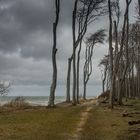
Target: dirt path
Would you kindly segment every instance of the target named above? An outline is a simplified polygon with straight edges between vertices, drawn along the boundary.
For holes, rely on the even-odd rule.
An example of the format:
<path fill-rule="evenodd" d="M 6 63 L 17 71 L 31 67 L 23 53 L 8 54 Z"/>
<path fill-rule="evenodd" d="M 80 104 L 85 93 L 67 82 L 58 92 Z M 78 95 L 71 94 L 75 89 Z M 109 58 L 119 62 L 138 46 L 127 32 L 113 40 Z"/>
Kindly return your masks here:
<path fill-rule="evenodd" d="M 95 105 L 97 104 L 97 100 L 93 99 L 95 100 L 92 100 L 88 102 L 83 103 L 82 106 L 85 106 L 86 108 L 84 112 L 82 112 L 80 121 L 77 126 L 76 130 L 73 135 L 69 140 L 80 140 L 81 133 L 83 130 L 85 123 L 86 125 L 86 121 L 87 121 L 89 116 L 92 109 L 94 109 Z"/>

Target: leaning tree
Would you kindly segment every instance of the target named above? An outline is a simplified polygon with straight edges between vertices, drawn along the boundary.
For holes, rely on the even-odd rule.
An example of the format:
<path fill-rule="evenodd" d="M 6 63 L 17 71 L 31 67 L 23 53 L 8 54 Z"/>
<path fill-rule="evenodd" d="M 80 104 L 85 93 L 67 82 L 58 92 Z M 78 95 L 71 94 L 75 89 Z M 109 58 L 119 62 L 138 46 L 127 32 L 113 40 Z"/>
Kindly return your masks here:
<path fill-rule="evenodd" d="M 87 82 L 88 82 L 90 77 L 92 73 L 92 62 L 93 50 L 96 45 L 100 43 L 101 44 L 103 44 L 104 41 L 106 36 L 105 32 L 106 31 L 102 29 L 100 30 L 88 37 L 87 36 L 86 42 L 86 46 L 85 57 L 85 61 L 83 71 L 83 77 L 84 89 L 83 98 L 85 101 L 86 97 L 86 92 Z"/>

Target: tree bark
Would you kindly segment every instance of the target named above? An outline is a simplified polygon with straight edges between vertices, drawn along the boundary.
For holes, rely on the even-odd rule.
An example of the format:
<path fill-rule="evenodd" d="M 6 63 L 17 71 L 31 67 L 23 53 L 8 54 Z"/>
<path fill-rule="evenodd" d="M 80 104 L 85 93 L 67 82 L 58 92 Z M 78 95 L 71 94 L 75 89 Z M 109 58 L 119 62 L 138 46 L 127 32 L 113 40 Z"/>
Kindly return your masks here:
<path fill-rule="evenodd" d="M 84 84 L 84 88 L 83 99 L 86 100 L 86 87 L 87 83 L 85 81 Z"/>
<path fill-rule="evenodd" d="M 56 59 L 57 47 L 56 49 L 57 41 L 57 27 L 59 20 L 60 4 L 60 0 L 55 0 L 56 16 L 55 22 L 53 24 L 53 42 L 52 55 L 53 71 L 52 83 L 50 89 L 50 93 L 48 106 L 53 107 L 54 107 L 55 93 L 57 82 L 57 66 Z"/>
<path fill-rule="evenodd" d="M 82 40 L 81 39 L 78 52 L 77 61 L 77 89 L 76 87 L 77 91 L 77 103 L 79 103 L 79 74 L 80 60 L 80 56 L 82 44 Z"/>
<path fill-rule="evenodd" d="M 110 79 L 111 83 L 110 96 L 110 102 L 109 102 L 112 109 L 113 107 L 113 103 L 114 93 L 114 89 L 113 74 L 113 55 L 112 40 L 112 13 L 111 6 L 111 2 L 112 1 L 108 0 L 108 4 L 109 16 L 109 24 L 110 22 L 109 29 L 109 56 L 110 60 L 109 58 L 110 64 Z"/>
<path fill-rule="evenodd" d="M 124 32 L 122 36 L 122 40 L 121 45 L 122 48 L 125 43 L 125 56 L 126 60 L 125 67 L 122 74 L 121 79 L 121 84 L 120 82 L 121 86 L 124 82 L 125 78 L 128 68 L 128 48 L 129 34 L 129 9 L 130 3 L 133 1 L 131 0 L 126 0 L 126 8 L 124 18 L 124 27 L 122 32 Z M 122 95 L 119 95 L 118 102 L 120 106 L 122 103 Z M 126 35 L 126 41 L 127 42 L 124 42 L 125 38 L 124 35 Z M 121 88 L 119 94 L 122 94 L 122 90 Z M 126 34 L 125 33 L 125 26 L 126 28 Z M 121 87 L 122 89 L 122 86 Z"/>
<path fill-rule="evenodd" d="M 68 59 L 68 68 L 67 79 L 67 83 L 66 86 L 67 84 L 66 90 L 66 94 L 67 92 L 66 97 L 66 102 L 70 103 L 70 83 L 71 73 L 71 69 L 72 57 Z"/>
<path fill-rule="evenodd" d="M 73 90 L 72 101 L 73 105 L 76 105 L 76 37 L 75 32 L 76 20 L 76 16 L 77 8 L 78 0 L 75 0 L 74 8 L 72 18 L 72 27 L 73 41 Z"/>

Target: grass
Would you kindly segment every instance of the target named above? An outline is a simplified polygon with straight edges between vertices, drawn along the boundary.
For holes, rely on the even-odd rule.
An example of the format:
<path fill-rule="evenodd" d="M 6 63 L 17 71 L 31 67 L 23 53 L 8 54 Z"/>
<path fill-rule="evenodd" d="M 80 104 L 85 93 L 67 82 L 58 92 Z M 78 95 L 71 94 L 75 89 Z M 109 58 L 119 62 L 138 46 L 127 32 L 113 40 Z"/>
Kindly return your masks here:
<path fill-rule="evenodd" d="M 126 103 L 128 104 L 132 104 L 133 102 L 133 109 L 132 107 L 124 106 L 123 107 L 117 106 L 112 110 L 107 107 L 108 106 L 102 105 L 98 107 L 97 107 L 92 111 L 88 120 L 83 131 L 82 130 L 81 140 L 136 140 L 138 139 L 137 134 L 136 134 L 132 132 L 131 133 L 128 131 L 131 127 L 128 125 L 128 121 L 132 119 L 135 119 L 139 116 L 133 116 L 133 118 L 123 117 L 122 116 L 123 111 L 132 111 L 139 108 L 140 110 L 140 101 L 136 101 L 132 100 Z M 135 127 L 139 127 L 140 125 L 138 126 L 132 126 Z"/>
<path fill-rule="evenodd" d="M 36 110 L 12 112 L 8 113 L 4 113 L 0 114 L 0 140 L 56 140 L 63 140 L 68 138 L 75 130 L 77 123 L 78 123 L 81 111 L 85 108 L 81 107 L 69 107 L 67 108 L 63 108 L 45 109 L 40 109 Z"/>
<path fill-rule="evenodd" d="M 27 109 L 14 109 L 11 111 L 2 111 L 0 114 L 0 140 L 68 140 L 74 134 L 78 124 L 80 120 L 81 114 L 86 108 L 86 106 L 82 106 L 60 106 L 53 108 L 38 107 L 36 108 L 32 107 Z M 140 116 L 134 114 L 133 117 L 122 117 L 122 113 L 125 111 L 129 112 L 134 111 L 140 111 L 140 101 L 136 100 L 129 100 L 126 104 L 128 106 L 117 106 L 112 110 L 107 107 L 107 105 L 102 104 L 99 106 L 94 106 L 90 112 L 89 117 L 81 133 L 81 140 L 138 140 L 137 134 L 128 130 L 138 127 L 140 128 L 140 125 L 129 126 L 127 121 L 133 120 L 140 119 Z"/>

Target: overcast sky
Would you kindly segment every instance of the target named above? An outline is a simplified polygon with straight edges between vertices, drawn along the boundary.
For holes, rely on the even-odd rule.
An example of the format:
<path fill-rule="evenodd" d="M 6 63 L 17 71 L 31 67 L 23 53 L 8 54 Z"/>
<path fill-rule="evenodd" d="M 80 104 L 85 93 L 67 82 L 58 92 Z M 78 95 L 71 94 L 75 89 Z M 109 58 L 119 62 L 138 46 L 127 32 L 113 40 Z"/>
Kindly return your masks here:
<path fill-rule="evenodd" d="M 36 85 L 38 87 L 49 86 L 51 82 L 52 76 L 51 49 L 52 51 L 52 25 L 55 17 L 54 4 L 54 0 L 0 0 L 0 80 L 12 81 L 14 87 L 22 88 L 18 90 L 21 91 L 20 95 L 27 93 L 23 93 L 24 90 L 23 87 L 32 87 L 33 90 Z M 71 18 L 74 0 L 61 0 L 61 5 L 60 20 L 58 28 L 58 51 L 57 55 L 58 71 L 58 85 L 66 85 L 67 60 L 72 52 L 72 41 Z M 95 87 L 97 86 L 101 86 L 101 80 L 100 71 L 98 67 L 98 64 L 101 58 L 107 53 L 108 47 L 107 45 L 102 45 L 99 47 L 95 48 L 93 56 L 93 73 L 89 83 Z M 103 17 L 97 21 L 89 27 L 87 35 L 95 31 L 100 28 L 104 28 L 108 29 L 108 21 L 107 17 Z M 130 21 L 133 22 L 134 20 L 134 16 L 136 0 L 133 0 L 133 3 L 130 9 Z M 83 47 L 81 57 L 82 58 L 81 63 L 80 69 L 81 77 L 81 85 L 82 83 L 82 73 L 84 58 L 84 45 Z M 125 5 L 125 0 L 121 0 L 121 6 L 123 12 Z M 48 96 L 49 91 L 44 90 Z"/>

